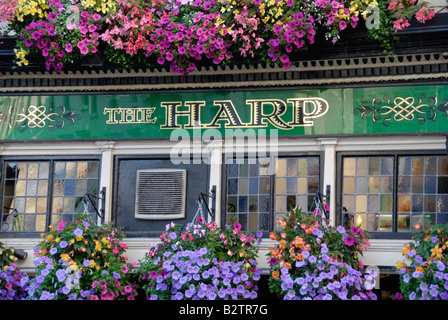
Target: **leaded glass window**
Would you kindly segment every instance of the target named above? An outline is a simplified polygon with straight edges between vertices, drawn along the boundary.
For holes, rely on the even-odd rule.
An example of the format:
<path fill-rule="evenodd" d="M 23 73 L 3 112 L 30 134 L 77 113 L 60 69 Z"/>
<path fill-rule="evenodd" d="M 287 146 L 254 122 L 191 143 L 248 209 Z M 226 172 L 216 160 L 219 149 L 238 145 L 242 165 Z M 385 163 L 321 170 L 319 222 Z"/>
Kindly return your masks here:
<path fill-rule="evenodd" d="M 281 158 L 277 159 L 277 168 L 275 176 L 275 212 L 274 221 L 291 209 L 298 206 L 307 211 L 311 208 L 315 194 L 319 191 L 319 157 L 295 157 L 293 158 Z"/>
<path fill-rule="evenodd" d="M 448 157 L 437 155 L 412 156 L 396 154 L 388 156 L 346 156 L 342 158 L 342 207 L 344 214 L 344 223 L 348 222 L 352 225 L 360 226 L 369 232 L 396 232 L 401 233 L 413 231 L 416 224 L 424 225 L 428 224 L 448 223 Z"/>
<path fill-rule="evenodd" d="M 99 180 L 98 172 L 99 160 L 82 161 L 78 160 L 67 161 L 63 160 L 30 161 L 20 160 L 16 161 L 8 160 L 3 162 L 3 172 L 5 172 L 3 179 L 3 209 L 1 223 L 1 232 L 45 232 L 50 224 L 56 224 L 63 220 L 72 220 L 75 215 L 86 213 L 83 199 L 85 194 L 97 195 Z"/>
<path fill-rule="evenodd" d="M 374 157 L 345 157 L 343 163 L 343 207 L 350 215 L 351 223 L 361 227 L 366 230 L 371 231 L 392 231 L 393 195 L 393 179 L 394 157 Z"/>
<path fill-rule="evenodd" d="M 426 220 L 431 224 L 436 224 L 448 220 L 448 157 L 444 156 L 428 156 L 424 157 L 416 156 L 400 157 L 398 168 L 398 231 L 409 231 L 417 224 L 424 225 Z"/>
<path fill-rule="evenodd" d="M 84 213 L 85 208 L 83 199 L 85 194 L 96 194 L 98 189 L 98 161 L 55 161 L 54 164 L 52 206 L 51 224 L 55 224 L 63 220 L 71 220 L 74 215 Z"/>
<path fill-rule="evenodd" d="M 49 167 L 50 162 L 37 162 L 16 161 L 12 162 L 5 162 L 4 169 L 5 174 L 3 194 L 3 209 L 2 232 L 24 232 L 28 231 L 39 232 L 45 231 L 48 205 Z"/>
<path fill-rule="evenodd" d="M 265 159 L 261 163 L 259 159 L 245 159 L 243 160 L 231 160 L 227 167 L 227 223 L 231 221 L 234 215 L 238 215 L 238 221 L 241 223 L 244 230 L 255 231 L 262 229 L 267 230 L 270 226 L 270 208 L 271 204 L 270 191 L 271 187 L 270 166 L 270 161 Z"/>
<path fill-rule="evenodd" d="M 244 230 L 251 231 L 263 230 L 268 231 L 276 227 L 275 221 L 281 216 L 286 214 L 290 209 L 299 206 L 307 210 L 312 206 L 314 197 L 319 188 L 319 157 L 314 155 L 309 157 L 280 157 L 276 159 L 250 159 L 230 160 L 227 165 L 227 180 L 226 209 L 227 224 L 236 215 Z"/>

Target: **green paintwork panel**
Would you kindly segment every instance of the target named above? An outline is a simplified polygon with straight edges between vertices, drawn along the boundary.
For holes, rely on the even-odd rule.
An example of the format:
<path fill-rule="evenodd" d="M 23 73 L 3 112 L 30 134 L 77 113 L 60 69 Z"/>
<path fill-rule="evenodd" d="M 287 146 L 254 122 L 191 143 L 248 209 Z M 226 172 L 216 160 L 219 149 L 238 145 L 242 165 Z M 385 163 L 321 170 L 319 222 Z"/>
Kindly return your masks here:
<path fill-rule="evenodd" d="M 269 135 L 275 133 L 281 136 L 315 136 L 444 133 L 448 132 L 448 86 L 415 86 L 303 90 L 237 91 L 231 92 L 95 94 L 82 95 L 22 96 L 0 96 L 0 139 L 4 141 L 19 140 L 123 139 L 169 139 L 171 135 L 191 134 L 194 127 L 215 136 L 254 135 L 260 134 Z"/>

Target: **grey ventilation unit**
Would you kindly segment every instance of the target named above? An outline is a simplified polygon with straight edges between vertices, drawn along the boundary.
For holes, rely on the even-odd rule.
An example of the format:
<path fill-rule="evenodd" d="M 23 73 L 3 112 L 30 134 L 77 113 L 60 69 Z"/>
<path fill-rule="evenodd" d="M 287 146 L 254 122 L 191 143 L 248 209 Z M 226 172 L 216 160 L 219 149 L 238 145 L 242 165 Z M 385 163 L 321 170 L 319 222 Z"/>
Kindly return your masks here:
<path fill-rule="evenodd" d="M 180 219 L 185 218 L 186 188 L 186 170 L 180 169 L 146 169 L 137 171 L 136 199 L 135 206 L 135 219 L 156 220 Z"/>

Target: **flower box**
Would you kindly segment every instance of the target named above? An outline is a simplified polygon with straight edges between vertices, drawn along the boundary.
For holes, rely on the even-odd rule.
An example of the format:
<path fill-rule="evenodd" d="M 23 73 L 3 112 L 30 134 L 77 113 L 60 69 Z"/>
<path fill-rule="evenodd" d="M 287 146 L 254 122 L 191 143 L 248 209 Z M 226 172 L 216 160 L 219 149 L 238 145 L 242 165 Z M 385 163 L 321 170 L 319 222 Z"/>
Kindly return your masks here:
<path fill-rule="evenodd" d="M 365 1 L 355 0 L 346 1 L 328 0 L 299 1 L 293 0 L 253 0 L 233 1 L 229 0 L 135 1 L 122 0 L 73 2 L 68 0 L 45 0 L 31 3 L 24 0 L 4 0 L 1 5 L 2 19 L 10 22 L 10 27 L 18 35 L 15 53 L 17 66 L 27 66 L 31 56 L 43 58 L 46 69 L 61 72 L 65 65 L 75 64 L 86 57 L 101 51 L 108 62 L 126 67 L 154 65 L 167 66 L 175 73 L 187 74 L 204 64 L 223 65 L 235 59 L 249 65 L 258 60 L 276 64 L 288 70 L 294 60 L 294 56 L 305 48 L 315 46 L 319 37 L 330 43 L 336 43 L 351 30 L 365 29 L 368 38 L 375 40 L 388 52 L 392 52 L 392 42 L 398 38 L 396 32 L 408 28 L 412 17 L 423 23 L 433 18 L 435 13 L 424 2 L 417 4 L 416 0 L 396 0 L 391 2 L 372 0 Z"/>
<path fill-rule="evenodd" d="M 217 227 L 216 222 L 208 223 L 200 216 L 195 222 L 187 225 L 184 230 L 182 226 L 173 224 L 167 225 L 166 233 L 160 235 L 161 242 L 151 247 L 145 258 L 139 262 L 139 280 L 149 300 L 230 300 L 253 299 L 257 298 L 257 284 L 261 274 L 261 269 L 257 268 L 256 256 L 258 251 L 255 243 L 262 240 L 253 234 L 241 232 L 241 226 L 237 221 L 223 229 Z"/>

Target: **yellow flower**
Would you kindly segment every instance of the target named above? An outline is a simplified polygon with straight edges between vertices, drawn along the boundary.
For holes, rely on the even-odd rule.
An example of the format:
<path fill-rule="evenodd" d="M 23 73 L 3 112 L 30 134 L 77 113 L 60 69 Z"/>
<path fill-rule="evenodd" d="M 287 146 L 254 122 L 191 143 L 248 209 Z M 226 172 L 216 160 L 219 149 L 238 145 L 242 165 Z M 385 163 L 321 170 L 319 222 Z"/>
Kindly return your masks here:
<path fill-rule="evenodd" d="M 397 262 L 395 266 L 397 270 L 398 269 L 399 270 L 406 267 L 407 266 L 404 262 L 400 261 L 398 262 Z"/>
<path fill-rule="evenodd" d="M 417 266 L 415 270 L 423 273 L 424 271 L 424 270 L 421 266 Z"/>
<path fill-rule="evenodd" d="M 409 251 L 410 247 L 410 245 L 408 242 L 402 249 L 402 255 L 406 256 Z"/>
<path fill-rule="evenodd" d="M 76 263 L 75 262 L 71 262 L 70 264 L 70 268 L 74 271 L 77 271 L 78 269 L 78 267 Z"/>
<path fill-rule="evenodd" d="M 70 256 L 68 254 L 64 253 L 65 254 L 61 254 L 61 259 L 65 262 L 69 262 L 70 260 Z"/>
<path fill-rule="evenodd" d="M 442 259 L 443 255 L 442 254 L 442 249 L 437 245 L 432 249 L 431 250 L 431 258 L 440 259 Z"/>

